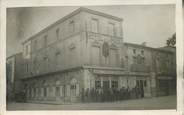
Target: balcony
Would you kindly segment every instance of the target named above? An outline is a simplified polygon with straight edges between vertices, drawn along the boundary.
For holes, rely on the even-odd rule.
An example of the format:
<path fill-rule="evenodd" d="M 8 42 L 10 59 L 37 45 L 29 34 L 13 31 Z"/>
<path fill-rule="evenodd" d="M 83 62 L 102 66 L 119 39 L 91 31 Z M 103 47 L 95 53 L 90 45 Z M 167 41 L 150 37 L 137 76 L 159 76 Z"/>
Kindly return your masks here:
<path fill-rule="evenodd" d="M 101 40 L 103 41 L 103 38 L 108 38 L 112 39 L 113 42 L 120 43 L 120 40 L 123 38 L 120 36 L 114 36 L 106 34 L 98 33 L 96 33 L 88 31 L 86 33 L 88 38 L 90 39 Z"/>

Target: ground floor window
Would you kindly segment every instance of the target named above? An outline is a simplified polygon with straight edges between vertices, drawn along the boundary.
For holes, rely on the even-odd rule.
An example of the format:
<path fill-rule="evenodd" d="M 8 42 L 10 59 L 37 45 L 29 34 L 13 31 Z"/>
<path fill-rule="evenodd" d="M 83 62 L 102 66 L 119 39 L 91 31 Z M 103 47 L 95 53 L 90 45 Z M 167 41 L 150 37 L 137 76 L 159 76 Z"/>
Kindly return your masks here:
<path fill-rule="evenodd" d="M 33 88 L 33 97 L 36 97 L 36 88 Z"/>
<path fill-rule="evenodd" d="M 147 87 L 147 81 L 145 79 L 144 83 L 144 87 Z"/>
<path fill-rule="evenodd" d="M 47 97 L 47 90 L 45 86 L 43 89 L 44 98 L 45 97 Z"/>
<path fill-rule="evenodd" d="M 169 81 L 167 80 L 159 80 L 158 84 L 161 95 L 168 95 L 169 93 Z"/>
<path fill-rule="evenodd" d="M 116 88 L 117 90 L 118 86 L 118 81 L 112 81 L 111 83 L 111 87 L 114 88 Z"/>
<path fill-rule="evenodd" d="M 58 86 L 56 86 L 55 95 L 56 97 L 60 97 L 60 87 Z"/>
<path fill-rule="evenodd" d="M 71 85 L 70 87 L 71 91 L 71 95 L 74 96 L 76 96 L 76 83 L 75 85 Z"/>
<path fill-rule="evenodd" d="M 101 81 L 95 81 L 95 87 L 96 89 L 101 88 Z"/>
<path fill-rule="evenodd" d="M 38 88 L 38 96 L 41 96 L 41 88 Z"/>

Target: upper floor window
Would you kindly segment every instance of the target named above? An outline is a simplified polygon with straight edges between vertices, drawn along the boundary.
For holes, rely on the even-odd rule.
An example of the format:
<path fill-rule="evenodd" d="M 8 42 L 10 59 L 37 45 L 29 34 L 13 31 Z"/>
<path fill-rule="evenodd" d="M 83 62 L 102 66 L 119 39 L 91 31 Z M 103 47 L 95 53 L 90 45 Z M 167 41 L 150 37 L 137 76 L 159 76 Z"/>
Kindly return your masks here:
<path fill-rule="evenodd" d="M 25 55 L 27 56 L 29 51 L 28 46 L 27 44 L 25 47 Z"/>
<path fill-rule="evenodd" d="M 37 40 L 35 40 L 34 43 L 34 49 L 36 52 L 37 48 Z"/>
<path fill-rule="evenodd" d="M 91 31 L 95 33 L 98 33 L 99 31 L 99 23 L 98 19 L 92 19 L 91 27 Z"/>
<path fill-rule="evenodd" d="M 48 36 L 46 34 L 44 37 L 44 47 L 48 46 L 47 45 L 48 40 Z"/>
<path fill-rule="evenodd" d="M 118 66 L 118 50 L 116 49 L 110 49 L 110 51 L 109 55 L 110 59 L 109 62 L 110 66 L 114 67 Z"/>
<path fill-rule="evenodd" d="M 144 50 L 141 50 L 141 54 L 144 55 Z"/>
<path fill-rule="evenodd" d="M 137 57 L 133 56 L 133 63 L 136 64 L 137 62 L 136 58 Z"/>
<path fill-rule="evenodd" d="M 109 35 L 113 36 L 117 35 L 116 34 L 115 24 L 113 23 L 109 23 L 108 25 L 109 29 L 109 33 L 108 31 Z"/>
<path fill-rule="evenodd" d="M 92 54 L 91 58 L 92 60 L 92 64 L 97 66 L 100 65 L 100 47 L 96 46 L 93 46 L 92 49 Z"/>
<path fill-rule="evenodd" d="M 69 26 L 69 30 L 72 34 L 75 30 L 75 22 L 74 21 L 70 21 Z"/>
<path fill-rule="evenodd" d="M 29 58 L 30 57 L 31 49 L 31 45 L 32 44 L 28 43 L 24 45 L 24 54 L 25 58 Z"/>
<path fill-rule="evenodd" d="M 24 64 L 26 65 L 26 71 L 27 73 L 29 69 L 28 64 L 29 63 Z"/>
<path fill-rule="evenodd" d="M 56 30 L 56 35 L 57 39 L 59 39 L 59 35 L 60 29 L 58 27 Z"/>
<path fill-rule="evenodd" d="M 133 49 L 133 54 L 136 54 L 136 49 Z"/>

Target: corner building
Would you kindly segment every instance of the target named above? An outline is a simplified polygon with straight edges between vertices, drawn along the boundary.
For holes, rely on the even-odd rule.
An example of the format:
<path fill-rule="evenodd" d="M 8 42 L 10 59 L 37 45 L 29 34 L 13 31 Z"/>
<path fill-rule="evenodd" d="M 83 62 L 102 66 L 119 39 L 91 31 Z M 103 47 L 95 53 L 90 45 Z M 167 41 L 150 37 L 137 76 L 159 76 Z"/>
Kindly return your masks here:
<path fill-rule="evenodd" d="M 153 57 L 154 51 L 162 52 L 159 50 L 140 45 L 135 45 L 127 43 L 123 43 L 123 38 L 122 19 L 101 12 L 95 11 L 85 8 L 80 8 L 66 16 L 38 33 L 27 40 L 23 42 L 24 71 L 22 81 L 24 84 L 24 89 L 26 93 L 26 97 L 27 101 L 34 102 L 62 103 L 75 102 L 80 102 L 81 100 L 82 92 L 88 90 L 102 88 L 104 89 L 113 88 L 119 89 L 123 87 L 133 89 L 138 84 L 142 88 L 144 97 L 150 97 L 158 95 L 159 89 L 157 86 L 157 75 L 155 72 L 155 66 Z M 169 62 L 174 62 L 174 53 L 170 51 L 162 51 L 171 56 Z M 168 73 L 164 78 L 168 80 L 168 76 L 173 80 L 176 76 Z M 165 88 L 160 92 L 165 92 Z M 137 47 L 140 48 L 139 54 Z M 174 67 L 171 71 L 175 71 Z"/>

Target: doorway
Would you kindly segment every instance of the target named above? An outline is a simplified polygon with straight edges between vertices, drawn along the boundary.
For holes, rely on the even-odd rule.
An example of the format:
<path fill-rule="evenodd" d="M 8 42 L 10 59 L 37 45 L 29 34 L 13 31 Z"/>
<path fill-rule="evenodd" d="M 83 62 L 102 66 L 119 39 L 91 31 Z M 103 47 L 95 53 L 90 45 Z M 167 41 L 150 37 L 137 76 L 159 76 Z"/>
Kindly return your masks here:
<path fill-rule="evenodd" d="M 144 81 L 146 80 L 137 80 L 136 83 L 137 88 L 138 92 L 137 90 L 138 95 L 142 98 L 144 97 Z"/>
<path fill-rule="evenodd" d="M 103 81 L 103 88 L 104 90 L 108 90 L 109 88 L 109 81 Z"/>

